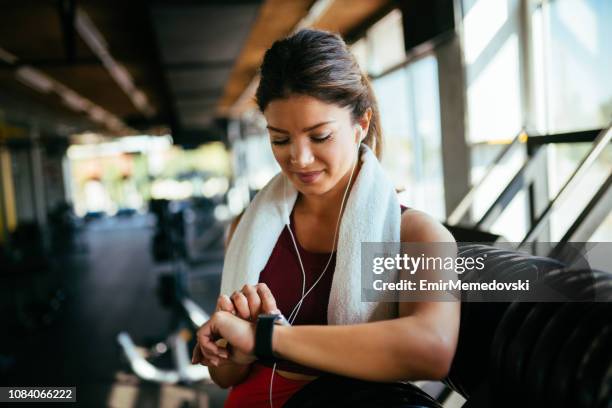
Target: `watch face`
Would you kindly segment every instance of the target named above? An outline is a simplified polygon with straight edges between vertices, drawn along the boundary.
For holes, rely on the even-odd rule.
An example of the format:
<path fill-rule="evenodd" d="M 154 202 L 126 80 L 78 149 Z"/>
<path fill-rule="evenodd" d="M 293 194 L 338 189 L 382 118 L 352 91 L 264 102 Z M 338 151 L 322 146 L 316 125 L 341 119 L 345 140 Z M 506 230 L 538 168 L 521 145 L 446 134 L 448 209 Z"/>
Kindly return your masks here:
<path fill-rule="evenodd" d="M 287 320 L 283 314 L 279 314 L 278 316 L 279 316 L 275 322 L 275 323 L 280 325 L 289 326 L 291 325 L 289 321 Z"/>
<path fill-rule="evenodd" d="M 284 316 L 283 314 L 260 314 L 257 319 L 269 319 L 273 320 L 275 324 L 282 325 L 290 325 L 290 324 Z"/>

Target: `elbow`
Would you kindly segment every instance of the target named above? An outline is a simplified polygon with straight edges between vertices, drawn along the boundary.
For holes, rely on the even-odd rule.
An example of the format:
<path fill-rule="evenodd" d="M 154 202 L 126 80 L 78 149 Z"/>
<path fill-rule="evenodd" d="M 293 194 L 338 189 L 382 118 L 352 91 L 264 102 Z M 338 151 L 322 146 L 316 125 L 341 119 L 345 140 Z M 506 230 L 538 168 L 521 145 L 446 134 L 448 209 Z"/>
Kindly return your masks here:
<path fill-rule="evenodd" d="M 452 360 L 448 360 L 446 361 L 440 362 L 433 367 L 432 368 L 428 379 L 434 381 L 441 381 L 447 377 L 450 371 Z"/>
<path fill-rule="evenodd" d="M 234 380 L 233 382 L 232 379 L 225 378 L 225 377 L 217 374 L 213 368 L 212 370 L 209 366 L 209 369 L 210 379 L 219 387 L 223 389 L 227 389 L 235 385 L 236 385 Z"/>
<path fill-rule="evenodd" d="M 211 380 L 219 387 L 223 389 L 227 389 L 234 385 L 227 381 L 224 381 L 216 376 L 212 374 L 211 370 L 209 370 Z"/>
<path fill-rule="evenodd" d="M 233 384 L 227 383 L 225 383 L 221 381 L 215 381 L 213 378 L 213 382 L 220 388 L 223 389 L 227 389 L 231 387 L 232 385 Z"/>
<path fill-rule="evenodd" d="M 456 346 L 455 343 L 445 338 L 439 338 L 432 342 L 430 350 L 431 350 L 431 357 L 429 366 L 426 375 L 430 380 L 441 380 L 447 377 L 450 371 L 454 356 Z"/>
<path fill-rule="evenodd" d="M 248 376 L 249 370 L 249 365 L 233 365 L 235 366 L 211 367 L 209 365 L 209 372 L 211 380 L 218 386 L 223 389 L 227 389 L 240 383 Z"/>
<path fill-rule="evenodd" d="M 421 381 L 424 380 L 438 381 L 447 377 L 450 371 L 454 356 L 455 346 L 453 342 L 437 335 L 431 335 L 420 344 L 418 348 L 406 351 L 402 359 L 405 363 L 401 375 L 403 380 Z"/>

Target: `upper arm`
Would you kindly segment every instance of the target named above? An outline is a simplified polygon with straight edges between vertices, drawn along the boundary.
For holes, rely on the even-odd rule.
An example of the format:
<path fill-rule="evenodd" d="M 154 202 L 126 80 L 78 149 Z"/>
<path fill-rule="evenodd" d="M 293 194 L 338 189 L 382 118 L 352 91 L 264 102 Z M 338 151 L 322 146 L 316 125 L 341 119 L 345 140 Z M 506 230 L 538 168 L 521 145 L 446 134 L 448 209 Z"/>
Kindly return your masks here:
<path fill-rule="evenodd" d="M 455 242 L 452 235 L 442 224 L 426 213 L 413 209 L 408 209 L 402 214 L 401 221 L 401 242 Z"/>
<path fill-rule="evenodd" d="M 412 316 L 418 318 L 421 323 L 434 330 L 447 340 L 452 345 L 453 351 L 457 341 L 460 315 L 460 301 L 418 301 L 414 302 L 400 302 L 398 306 L 399 316 L 403 317 Z M 456 257 L 456 243 L 451 233 L 440 223 L 432 217 L 418 210 L 409 209 L 402 214 L 401 225 L 401 242 L 428 243 L 445 243 L 441 245 L 431 245 L 432 252 L 436 252 L 435 256 Z"/>
<path fill-rule="evenodd" d="M 413 248 L 420 250 L 426 248 L 436 252 L 435 256 L 450 256 L 455 257 L 456 253 L 456 247 L 454 238 L 447 229 L 432 217 L 425 213 L 414 209 L 408 209 L 402 214 L 401 221 L 401 231 L 400 235 L 402 243 L 408 243 L 423 244 L 432 243 L 432 245 L 414 245 Z M 412 315 L 418 312 L 422 313 L 427 310 L 437 310 L 436 304 L 441 302 L 400 302 L 398 308 L 400 317 Z M 434 245 L 434 243 L 445 243 L 441 245 Z"/>

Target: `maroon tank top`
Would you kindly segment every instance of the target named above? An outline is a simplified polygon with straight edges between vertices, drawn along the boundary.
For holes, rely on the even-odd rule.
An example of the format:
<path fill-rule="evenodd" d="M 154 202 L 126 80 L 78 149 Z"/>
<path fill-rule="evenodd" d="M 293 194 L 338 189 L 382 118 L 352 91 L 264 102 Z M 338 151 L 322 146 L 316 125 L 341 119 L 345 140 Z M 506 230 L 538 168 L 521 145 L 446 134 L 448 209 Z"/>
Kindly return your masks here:
<path fill-rule="evenodd" d="M 266 265 L 260 274 L 259 281 L 265 283 L 270 289 L 275 298 L 277 306 L 284 316 L 288 318 L 302 295 L 302 272 L 289 231 L 285 226 L 278 240 Z M 330 292 L 335 267 L 336 253 L 321 253 L 309 252 L 302 247 L 296 237 L 296 242 L 304 268 L 306 279 L 305 291 L 309 290 L 322 273 L 331 255 L 331 260 L 324 275 L 314 288 L 304 300 L 292 325 L 327 325 L 327 312 Z M 321 375 L 320 371 L 289 362 L 282 361 L 277 364 L 277 369 L 310 375 Z M 296 236 L 293 214 L 293 210 L 290 216 L 291 229 Z"/>
<path fill-rule="evenodd" d="M 285 226 L 259 278 L 259 282 L 266 283 L 275 298 L 278 308 L 287 319 L 301 297 L 302 291 L 302 273 L 289 230 Z M 293 325 L 327 325 L 327 312 L 336 259 L 336 253 L 321 253 L 309 252 L 302 247 L 296 237 L 296 242 L 304 268 L 306 277 L 305 291 L 308 291 L 321 274 L 331 255 L 331 260 L 325 274 L 304 300 Z M 277 364 L 277 369 L 309 375 L 322 375 L 321 371 L 306 367 L 287 361 L 282 361 Z M 293 210 L 290 216 L 291 229 L 295 235 Z M 407 207 L 402 206 L 402 213 Z"/>

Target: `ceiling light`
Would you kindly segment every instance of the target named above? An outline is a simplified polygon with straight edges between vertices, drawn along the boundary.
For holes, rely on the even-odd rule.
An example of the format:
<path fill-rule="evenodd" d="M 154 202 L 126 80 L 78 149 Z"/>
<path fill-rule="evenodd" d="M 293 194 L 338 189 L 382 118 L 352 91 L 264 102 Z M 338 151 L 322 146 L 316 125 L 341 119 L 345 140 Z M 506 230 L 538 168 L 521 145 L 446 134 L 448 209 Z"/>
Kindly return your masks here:
<path fill-rule="evenodd" d="M 3 61 L 11 65 L 16 63 L 18 59 L 16 56 L 7 51 L 2 48 L 0 48 L 0 61 Z"/>
<path fill-rule="evenodd" d="M 154 109 L 150 106 L 146 97 L 142 91 L 137 90 L 132 77 L 127 69 L 113 58 L 108 49 L 108 45 L 103 36 L 98 30 L 85 11 L 79 8 L 76 13 L 75 26 L 80 36 L 93 52 L 100 60 L 111 76 L 123 91 L 128 95 L 135 107 L 147 117 L 151 117 L 154 113 Z M 139 92 L 136 95 L 135 91 Z"/>
<path fill-rule="evenodd" d="M 69 107 L 74 110 L 78 112 L 85 111 L 90 107 L 91 103 L 87 100 L 79 95 L 75 92 L 70 90 L 64 90 L 60 95 L 64 103 Z"/>
<path fill-rule="evenodd" d="M 131 76 L 127 70 L 122 65 L 118 64 L 112 59 L 112 64 L 107 67 L 111 75 L 119 85 L 123 91 L 127 93 L 131 92 L 134 88 L 133 82 Z"/>
<path fill-rule="evenodd" d="M 311 27 L 324 15 L 334 2 L 334 0 L 317 0 L 310 8 L 308 12 L 293 29 L 293 34 L 301 29 Z M 239 97 L 229 109 L 230 116 L 237 117 L 247 109 L 254 99 L 255 93 L 260 80 L 259 75 L 255 75 Z"/>
<path fill-rule="evenodd" d="M 114 131 L 121 131 L 125 126 L 122 121 L 115 116 L 113 115 L 109 115 L 106 122 L 106 126 L 110 129 Z"/>
<path fill-rule="evenodd" d="M 105 122 L 107 117 L 109 114 L 103 109 L 98 106 L 94 105 L 88 110 L 88 115 L 92 120 L 96 122 L 103 123 Z"/>
<path fill-rule="evenodd" d="M 75 27 L 82 38 L 92 50 L 97 54 L 105 54 L 107 51 L 107 44 L 100 32 L 96 28 L 86 13 L 80 9 L 77 9 L 75 19 Z"/>
<path fill-rule="evenodd" d="M 54 85 L 54 81 L 46 75 L 40 71 L 36 69 L 29 66 L 22 66 L 16 70 L 15 74 L 16 74 L 17 79 L 29 87 L 43 93 L 49 93 L 53 89 Z"/>

